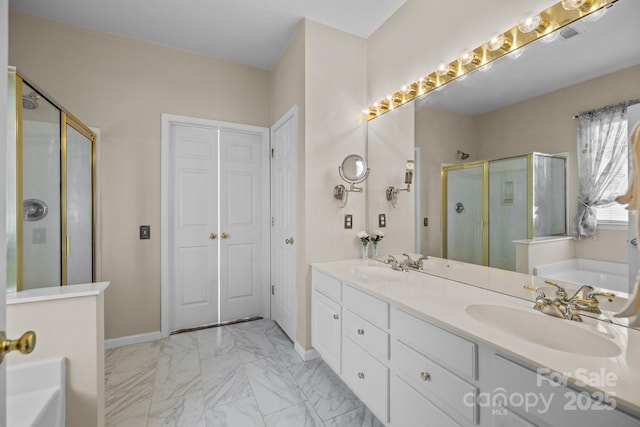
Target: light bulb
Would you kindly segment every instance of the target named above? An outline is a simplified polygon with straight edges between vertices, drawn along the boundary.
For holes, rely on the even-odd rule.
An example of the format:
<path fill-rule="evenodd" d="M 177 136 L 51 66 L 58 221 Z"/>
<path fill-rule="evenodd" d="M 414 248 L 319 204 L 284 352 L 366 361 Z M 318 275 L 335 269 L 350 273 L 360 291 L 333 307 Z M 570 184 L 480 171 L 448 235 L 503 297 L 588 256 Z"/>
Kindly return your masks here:
<path fill-rule="evenodd" d="M 363 115 L 369 115 L 369 109 L 363 109 L 362 112 Z"/>
<path fill-rule="evenodd" d="M 443 62 L 440 63 L 436 69 L 436 72 L 438 76 L 444 76 L 448 74 L 450 70 L 449 64 L 443 61 Z"/>
<path fill-rule="evenodd" d="M 537 14 L 531 11 L 529 11 L 522 17 L 519 23 L 518 28 L 521 32 L 526 33 L 532 32 L 538 28 L 542 23 L 542 19 L 540 14 Z"/>
<path fill-rule="evenodd" d="M 540 40 L 545 43 L 550 43 L 554 41 L 559 37 L 560 33 L 559 31 L 555 31 L 541 38 Z"/>
<path fill-rule="evenodd" d="M 597 21 L 598 20 L 607 12 L 607 9 L 608 8 L 604 7 L 599 10 L 583 18 L 584 21 L 593 22 Z"/>
<path fill-rule="evenodd" d="M 587 0 L 562 0 L 561 3 L 563 8 L 567 10 L 573 10 L 577 9 L 581 7 L 586 3 L 587 3 Z"/>
<path fill-rule="evenodd" d="M 504 46 L 506 40 L 504 34 L 493 33 L 490 37 L 488 42 L 487 43 L 487 48 L 491 51 L 496 51 L 500 49 Z"/>
<path fill-rule="evenodd" d="M 478 60 L 474 51 L 468 49 L 464 49 L 459 53 L 458 57 L 458 61 L 463 65 L 468 65 L 473 62 L 477 62 Z"/>

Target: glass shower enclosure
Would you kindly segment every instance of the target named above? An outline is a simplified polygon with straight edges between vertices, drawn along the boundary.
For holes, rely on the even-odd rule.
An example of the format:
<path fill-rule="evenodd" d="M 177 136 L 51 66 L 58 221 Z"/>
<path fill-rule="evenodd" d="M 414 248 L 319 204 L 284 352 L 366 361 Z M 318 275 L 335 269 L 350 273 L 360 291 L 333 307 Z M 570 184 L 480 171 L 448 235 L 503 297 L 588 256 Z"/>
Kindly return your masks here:
<path fill-rule="evenodd" d="M 516 265 L 516 251 L 514 241 L 552 236 L 566 235 L 567 226 L 566 209 L 566 157 L 537 153 L 531 153 L 523 156 L 442 167 L 443 199 L 442 207 L 443 225 L 443 257 L 451 259 L 515 271 Z"/>
<path fill-rule="evenodd" d="M 9 122 L 7 140 L 16 142 L 8 145 L 8 199 L 7 226 L 8 230 L 7 277 L 8 291 L 19 291 L 27 289 L 93 282 L 94 206 L 93 196 L 94 182 L 95 134 L 86 126 L 31 83 L 27 82 L 14 68 L 9 68 Z"/>

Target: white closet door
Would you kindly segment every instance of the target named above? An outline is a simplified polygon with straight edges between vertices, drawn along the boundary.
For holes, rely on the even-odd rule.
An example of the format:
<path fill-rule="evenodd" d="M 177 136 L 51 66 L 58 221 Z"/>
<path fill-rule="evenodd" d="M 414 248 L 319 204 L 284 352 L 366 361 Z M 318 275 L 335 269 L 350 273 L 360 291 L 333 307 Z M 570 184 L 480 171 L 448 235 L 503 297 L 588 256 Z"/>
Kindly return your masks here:
<path fill-rule="evenodd" d="M 220 233 L 220 322 L 234 320 L 263 314 L 266 280 L 263 265 L 266 255 L 263 250 L 264 238 L 263 211 L 269 208 L 263 204 L 262 183 L 262 170 L 263 134 L 224 129 L 220 131 L 219 147 L 220 157 Z"/>
<path fill-rule="evenodd" d="M 271 311 L 272 317 L 292 340 L 296 340 L 296 297 L 296 248 L 299 243 L 296 231 L 297 189 L 297 115 L 294 108 L 274 125 L 271 132 L 271 142 L 273 151 L 271 165 L 271 211 L 272 215 L 271 234 L 271 283 L 272 287 L 271 304 Z"/>
<path fill-rule="evenodd" d="M 173 158 L 173 200 L 170 204 L 173 208 L 173 263 L 173 293 L 172 297 L 173 315 L 172 330 L 181 329 L 218 322 L 218 245 L 214 236 L 217 232 L 218 216 L 217 172 L 218 158 L 217 150 L 218 130 L 214 128 L 183 125 L 172 125 L 171 130 L 171 146 Z"/>

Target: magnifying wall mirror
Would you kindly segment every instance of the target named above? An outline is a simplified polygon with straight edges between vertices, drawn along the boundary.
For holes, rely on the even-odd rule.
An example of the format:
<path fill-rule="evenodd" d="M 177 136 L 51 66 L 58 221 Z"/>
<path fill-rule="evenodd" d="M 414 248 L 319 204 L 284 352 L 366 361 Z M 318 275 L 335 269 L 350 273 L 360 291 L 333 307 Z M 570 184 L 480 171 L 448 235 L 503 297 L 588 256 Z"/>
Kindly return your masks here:
<path fill-rule="evenodd" d="M 346 205 L 347 193 L 350 192 L 362 192 L 362 188 L 354 185 L 366 180 L 370 171 L 365 160 L 362 156 L 355 154 L 351 154 L 346 156 L 342 163 L 338 168 L 340 176 L 343 180 L 349 184 L 348 190 L 344 185 L 339 184 L 334 187 L 334 197 L 343 202 L 342 206 Z"/>

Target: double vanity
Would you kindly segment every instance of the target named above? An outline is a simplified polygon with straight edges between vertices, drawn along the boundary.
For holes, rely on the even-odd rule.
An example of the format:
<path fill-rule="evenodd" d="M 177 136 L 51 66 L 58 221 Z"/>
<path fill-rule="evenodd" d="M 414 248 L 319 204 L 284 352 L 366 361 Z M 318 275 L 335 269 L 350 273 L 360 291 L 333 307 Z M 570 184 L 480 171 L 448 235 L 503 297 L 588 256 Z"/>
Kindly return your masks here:
<path fill-rule="evenodd" d="M 533 310 L 535 295 L 523 289 L 523 285 L 544 286 L 544 279 L 462 263 L 455 263 L 456 274 L 474 276 L 481 286 L 474 286 L 442 276 L 452 262 L 431 257 L 425 264 L 425 272 L 393 270 L 389 265 L 372 260 L 350 260 L 313 264 L 312 269 L 312 344 L 324 360 L 384 424 L 390 426 L 640 426 L 640 331 L 587 316 L 579 323 L 554 317 Z M 522 281 L 511 284 L 512 289 L 518 289 L 515 296 L 505 294 L 506 281 Z"/>

